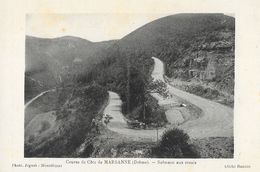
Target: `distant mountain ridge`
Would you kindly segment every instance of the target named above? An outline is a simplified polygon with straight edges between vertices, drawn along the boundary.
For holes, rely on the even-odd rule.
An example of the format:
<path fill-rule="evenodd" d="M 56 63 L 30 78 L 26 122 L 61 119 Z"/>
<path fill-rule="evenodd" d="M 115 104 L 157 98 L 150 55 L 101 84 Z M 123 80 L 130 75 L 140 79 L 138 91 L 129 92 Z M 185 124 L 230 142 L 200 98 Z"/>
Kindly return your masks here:
<path fill-rule="evenodd" d="M 91 64 L 97 63 L 102 60 L 103 56 L 98 54 L 107 49 L 114 44 L 115 40 L 100 42 L 93 42 L 80 38 L 71 36 L 67 36 L 55 38 L 41 38 L 29 36 L 26 36 L 26 46 L 25 61 L 26 65 L 25 70 L 26 77 L 25 78 L 26 89 L 27 95 L 35 95 L 39 90 L 37 88 L 37 82 L 33 82 L 27 78 L 31 78 L 44 84 L 40 87 L 41 89 L 53 87 L 62 79 L 62 75 L 64 75 L 69 72 L 69 73 L 73 73 L 82 72 L 85 70 L 90 70 Z M 75 67 L 74 60 L 77 59 L 81 59 L 81 67 Z M 38 91 L 33 91 L 33 94 L 30 93 L 30 90 L 38 90 Z M 31 87 L 33 84 L 33 88 Z"/>
<path fill-rule="evenodd" d="M 235 21 L 233 17 L 227 16 L 223 14 L 219 13 L 213 14 L 215 13 L 207 14 L 192 13 L 190 14 L 177 14 L 168 16 L 158 19 L 146 24 L 143 26 L 130 33 L 118 41 L 122 47 L 126 47 L 130 48 L 132 46 L 138 47 L 142 46 L 145 48 L 155 48 L 160 44 L 169 40 L 172 41 L 177 38 L 181 36 L 185 36 L 186 37 L 190 36 L 191 38 L 198 34 L 198 33 L 206 31 L 209 32 L 221 27 L 234 27 L 234 23 Z"/>
<path fill-rule="evenodd" d="M 26 71 L 30 70 L 32 66 L 33 69 L 35 64 L 37 67 L 34 68 L 37 68 L 38 70 L 39 66 L 36 65 L 40 63 L 38 62 L 43 62 L 48 58 L 55 58 L 58 62 L 62 64 L 66 64 L 72 61 L 73 61 L 73 59 L 77 57 L 79 58 L 86 59 L 92 56 L 99 51 L 104 48 L 108 48 L 110 44 L 113 44 L 114 40 L 101 42 L 92 42 L 78 37 L 68 36 L 61 37 L 55 38 L 41 38 L 29 36 L 26 36 Z M 36 61 L 34 60 L 39 60 L 39 61 L 34 62 Z M 31 62 L 32 63 L 34 64 L 31 66 Z"/>

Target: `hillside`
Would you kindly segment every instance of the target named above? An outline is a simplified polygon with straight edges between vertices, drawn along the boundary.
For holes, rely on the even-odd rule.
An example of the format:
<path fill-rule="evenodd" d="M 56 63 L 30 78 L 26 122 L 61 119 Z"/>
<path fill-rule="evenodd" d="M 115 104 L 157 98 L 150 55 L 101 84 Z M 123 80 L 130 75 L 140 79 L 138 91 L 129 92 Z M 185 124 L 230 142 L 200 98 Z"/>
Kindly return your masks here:
<path fill-rule="evenodd" d="M 25 61 L 26 65 L 25 78 L 25 91 L 26 95 L 25 99 L 26 101 L 37 94 L 41 90 L 54 87 L 66 80 L 70 80 L 74 78 L 78 74 L 90 69 L 92 64 L 97 63 L 101 60 L 103 56 L 99 55 L 105 50 L 109 48 L 116 41 L 93 42 L 83 39 L 75 37 L 69 36 L 51 39 L 38 38 L 29 36 L 26 36 L 26 50 Z"/>
<path fill-rule="evenodd" d="M 151 50 L 156 53 L 162 48 L 166 49 L 165 45 L 169 43 L 173 46 L 174 43 L 180 43 L 174 46 L 182 46 L 195 37 L 202 33 L 208 32 L 206 33 L 212 32 L 217 30 L 226 29 L 234 30 L 234 18 L 229 16 L 225 16 L 224 14 L 176 14 L 178 15 L 173 15 L 161 18 L 151 22 L 134 31 L 127 35 L 119 41 L 120 46 L 127 48 L 141 48 L 146 51 Z"/>
<path fill-rule="evenodd" d="M 233 102 L 234 88 L 234 63 L 235 59 L 234 55 L 235 43 L 235 18 L 221 14 L 178 14 L 159 19 L 147 24 L 126 36 L 117 42 L 122 50 L 130 50 L 135 51 L 138 49 L 144 52 L 150 56 L 156 56 L 165 62 L 166 66 L 166 75 L 170 78 L 174 85 L 189 92 L 232 106 Z"/>

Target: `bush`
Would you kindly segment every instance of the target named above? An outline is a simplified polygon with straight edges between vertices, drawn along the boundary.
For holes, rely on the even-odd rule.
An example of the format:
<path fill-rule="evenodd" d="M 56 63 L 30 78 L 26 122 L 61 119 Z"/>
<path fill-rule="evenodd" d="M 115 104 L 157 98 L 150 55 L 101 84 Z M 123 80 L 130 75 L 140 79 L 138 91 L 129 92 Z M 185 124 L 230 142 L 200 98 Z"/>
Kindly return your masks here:
<path fill-rule="evenodd" d="M 160 142 L 156 147 L 152 148 L 152 157 L 163 158 L 198 158 L 199 156 L 198 152 L 195 150 L 194 146 L 188 143 L 189 139 L 189 136 L 181 130 L 177 129 L 172 129 L 164 132 Z"/>
<path fill-rule="evenodd" d="M 183 145 L 187 144 L 188 140 L 189 140 L 189 136 L 181 130 L 177 129 L 173 129 L 165 131 L 163 135 L 161 140 L 160 145 L 165 147 L 170 148 L 171 145 Z"/>

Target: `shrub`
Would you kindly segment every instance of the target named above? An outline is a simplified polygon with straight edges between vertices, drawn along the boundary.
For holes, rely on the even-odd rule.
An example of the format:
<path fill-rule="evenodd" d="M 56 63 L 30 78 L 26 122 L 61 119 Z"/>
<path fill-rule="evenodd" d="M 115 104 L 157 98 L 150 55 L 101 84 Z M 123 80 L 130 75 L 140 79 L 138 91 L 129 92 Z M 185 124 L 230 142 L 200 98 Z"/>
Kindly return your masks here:
<path fill-rule="evenodd" d="M 189 136 L 181 130 L 179 129 L 172 129 L 164 132 L 160 142 L 159 143 L 156 147 L 152 148 L 152 150 L 151 152 L 153 157 L 162 158 L 198 158 L 199 156 L 198 152 L 195 149 L 192 145 L 188 143 L 189 139 Z"/>

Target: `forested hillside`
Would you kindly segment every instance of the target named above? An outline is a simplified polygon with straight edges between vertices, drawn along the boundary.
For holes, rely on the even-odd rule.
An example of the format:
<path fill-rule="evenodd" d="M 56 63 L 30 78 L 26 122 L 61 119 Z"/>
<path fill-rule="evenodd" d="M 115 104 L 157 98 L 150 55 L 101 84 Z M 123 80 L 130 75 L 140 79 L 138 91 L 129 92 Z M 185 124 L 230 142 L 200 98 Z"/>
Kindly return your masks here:
<path fill-rule="evenodd" d="M 116 92 L 120 95 L 123 102 L 122 108 L 123 112 L 128 118 L 132 119 L 136 119 L 144 122 L 148 124 L 152 122 L 159 121 L 163 125 L 167 122 L 163 111 L 161 111 L 157 104 L 157 108 L 151 106 L 157 102 L 153 97 L 145 94 L 145 90 L 151 81 L 150 75 L 153 64 L 153 62 L 149 55 L 145 52 L 140 50 L 133 51 L 125 49 L 120 49 L 119 44 L 115 44 L 108 53 L 104 61 L 94 66 L 92 71 L 84 74 L 78 76 L 77 82 L 81 84 L 85 84 L 95 82 L 101 85 L 109 90 Z M 143 113 L 147 114 L 145 117 Z"/>

